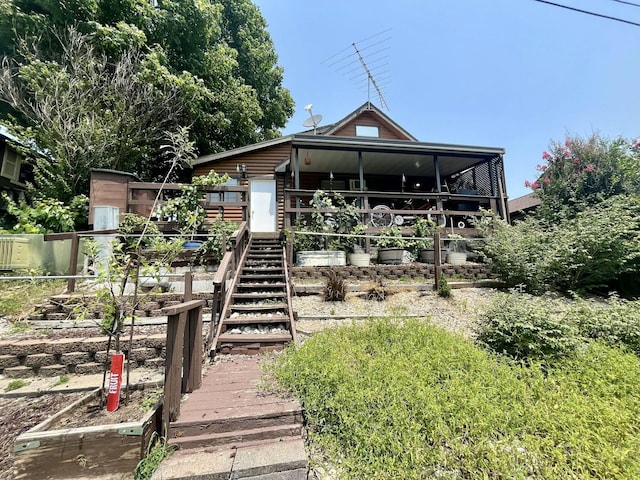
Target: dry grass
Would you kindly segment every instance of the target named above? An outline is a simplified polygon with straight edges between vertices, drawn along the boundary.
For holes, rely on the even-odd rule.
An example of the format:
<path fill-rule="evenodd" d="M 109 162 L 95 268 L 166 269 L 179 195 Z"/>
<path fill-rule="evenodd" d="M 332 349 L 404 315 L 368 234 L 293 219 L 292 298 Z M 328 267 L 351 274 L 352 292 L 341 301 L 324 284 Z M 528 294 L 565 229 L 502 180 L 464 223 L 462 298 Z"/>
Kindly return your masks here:
<path fill-rule="evenodd" d="M 64 280 L 37 280 L 32 281 L 24 280 L 14 280 L 0 281 L 0 317 L 5 317 L 8 321 L 13 323 L 23 321 L 33 310 L 37 305 L 43 303 L 52 296 L 63 293 L 65 289 L 66 283 Z"/>

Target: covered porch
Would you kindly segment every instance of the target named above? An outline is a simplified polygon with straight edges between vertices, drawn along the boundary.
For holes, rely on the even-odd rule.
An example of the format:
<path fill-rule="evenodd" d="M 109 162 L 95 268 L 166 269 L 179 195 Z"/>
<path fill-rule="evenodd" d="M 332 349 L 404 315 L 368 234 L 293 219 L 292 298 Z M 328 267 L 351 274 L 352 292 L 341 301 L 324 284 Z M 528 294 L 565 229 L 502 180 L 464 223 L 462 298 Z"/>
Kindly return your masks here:
<path fill-rule="evenodd" d="M 285 228 L 291 228 L 297 218 L 311 213 L 309 202 L 317 189 L 341 193 L 349 202 L 356 200 L 363 223 L 373 230 L 393 225 L 409 226 L 417 216 L 425 216 L 440 224 L 462 229 L 470 227 L 469 217 L 478 214 L 481 208 L 490 210 L 508 221 L 507 197 L 505 189 L 503 158 L 503 148 L 440 144 L 368 138 L 302 135 L 294 135 L 290 159 L 278 166 L 276 171 L 285 176 Z"/>

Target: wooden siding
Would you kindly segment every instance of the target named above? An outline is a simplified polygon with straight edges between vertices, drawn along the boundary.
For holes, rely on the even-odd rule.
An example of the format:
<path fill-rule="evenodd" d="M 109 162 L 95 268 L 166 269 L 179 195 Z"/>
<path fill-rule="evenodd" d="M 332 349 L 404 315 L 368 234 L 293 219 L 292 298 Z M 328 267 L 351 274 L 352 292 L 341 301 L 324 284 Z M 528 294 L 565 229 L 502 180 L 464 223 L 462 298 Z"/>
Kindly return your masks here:
<path fill-rule="evenodd" d="M 371 126 L 377 126 L 379 129 L 379 138 L 391 140 L 412 140 L 387 122 L 382 120 L 374 111 L 364 111 L 354 119 L 344 125 L 333 133 L 332 135 L 350 137 L 356 137 L 356 125 Z"/>
<path fill-rule="evenodd" d="M 283 162 L 290 158 L 291 152 L 291 143 L 286 143 L 256 151 L 197 166 L 193 175 L 204 175 L 213 170 L 220 175 L 225 173 L 240 180 L 240 185 L 247 186 L 250 178 L 256 177 L 276 179 L 277 220 L 279 229 L 284 228 L 284 179 L 281 175 L 276 178 L 275 168 Z M 238 222 L 242 221 L 242 213 L 240 209 L 225 209 L 225 219 Z M 246 165 L 247 179 L 241 179 L 237 169 L 237 165 Z"/>
<path fill-rule="evenodd" d="M 273 175 L 275 167 L 284 161 L 288 159 L 291 153 L 291 147 L 290 143 L 285 143 L 245 154 L 222 159 L 205 164 L 200 165 L 195 167 L 194 175 L 203 175 L 214 169 L 219 174 L 226 173 L 233 177 L 239 178 L 239 175 L 236 170 L 237 165 L 245 164 L 248 177 L 264 176 Z"/>
<path fill-rule="evenodd" d="M 135 179 L 132 175 L 124 173 L 112 172 L 92 172 L 90 179 L 89 223 L 91 226 L 93 223 L 93 210 L 95 206 L 110 206 L 119 208 L 120 219 L 122 220 L 122 216 L 127 210 L 128 182 Z M 148 212 L 136 212 L 145 216 Z"/>

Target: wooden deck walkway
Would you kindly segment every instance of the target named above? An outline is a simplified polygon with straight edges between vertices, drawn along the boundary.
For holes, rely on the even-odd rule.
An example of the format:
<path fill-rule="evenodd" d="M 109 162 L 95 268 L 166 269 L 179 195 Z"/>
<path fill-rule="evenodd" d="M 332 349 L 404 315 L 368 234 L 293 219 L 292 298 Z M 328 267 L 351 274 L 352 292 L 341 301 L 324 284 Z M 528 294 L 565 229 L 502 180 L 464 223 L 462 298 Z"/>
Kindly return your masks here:
<path fill-rule="evenodd" d="M 297 436 L 301 436 L 303 419 L 301 406 L 296 399 L 286 399 L 274 394 L 265 393 L 259 387 L 263 374 L 259 366 L 264 357 L 260 356 L 243 357 L 231 356 L 227 358 L 221 357 L 216 364 L 211 365 L 203 378 L 201 387 L 187 396 L 182 402 L 178 419 L 170 425 L 169 442 L 184 448 L 211 447 Z"/>

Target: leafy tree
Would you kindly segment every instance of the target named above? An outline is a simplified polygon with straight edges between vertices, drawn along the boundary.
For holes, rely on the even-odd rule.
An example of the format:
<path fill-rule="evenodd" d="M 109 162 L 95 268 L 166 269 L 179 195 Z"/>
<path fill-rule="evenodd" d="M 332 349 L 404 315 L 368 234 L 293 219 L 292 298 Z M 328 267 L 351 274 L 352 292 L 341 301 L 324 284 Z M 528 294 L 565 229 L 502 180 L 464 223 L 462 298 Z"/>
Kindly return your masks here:
<path fill-rule="evenodd" d="M 531 187 L 542 202 L 538 212 L 539 216 L 552 223 L 564 218 L 571 218 L 587 208 L 614 196 L 624 194 L 640 194 L 640 142 L 619 137 L 611 141 L 595 134 L 586 139 L 578 137 L 568 137 L 564 143 L 552 142 L 549 151 L 544 152 L 542 156 L 544 163 L 537 166 L 540 176 L 535 182 L 525 182 L 526 186 Z"/>
<path fill-rule="evenodd" d="M 182 101 L 176 88 L 158 88 L 144 81 L 140 75 L 141 55 L 136 51 L 125 51 L 113 65 L 105 55 L 98 53 L 90 43 L 88 37 L 72 29 L 56 39 L 63 50 L 57 61 L 52 61 L 41 55 L 39 45 L 23 44 L 19 51 L 23 62 L 5 60 L 0 71 L 0 97 L 28 120 L 30 126 L 13 125 L 17 135 L 31 139 L 47 153 L 33 158 L 36 189 L 36 196 L 53 198 L 67 202 L 76 195 L 88 193 L 89 172 L 93 168 L 108 168 L 132 172 L 150 180 L 162 178 L 165 168 L 158 168 L 157 158 L 162 145 L 167 143 L 167 132 L 178 129 L 182 110 Z"/>
<path fill-rule="evenodd" d="M 248 0 L 159 0 L 156 6 L 145 0 L 75 0 L 71 2 L 51 2 L 44 0 L 0 0 L 0 53 L 17 59 L 18 63 L 29 63 L 31 59 L 21 55 L 23 43 L 39 45 L 40 59 L 57 61 L 62 51 L 55 38 L 70 25 L 90 36 L 93 46 L 114 63 L 123 52 L 138 50 L 144 53 L 142 79 L 161 90 L 178 90 L 186 109 L 182 125 L 192 125 L 192 136 L 201 155 L 279 136 L 278 129 L 283 127 L 293 111 L 293 103 L 289 91 L 281 87 L 284 72 L 278 65 L 273 44 L 266 30 L 266 24 L 257 7 Z"/>

